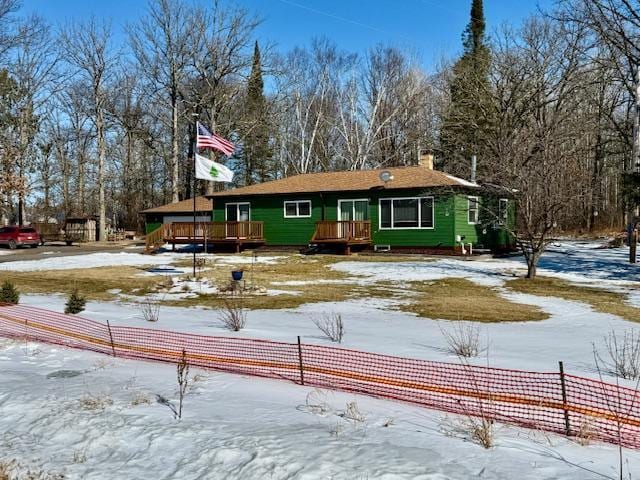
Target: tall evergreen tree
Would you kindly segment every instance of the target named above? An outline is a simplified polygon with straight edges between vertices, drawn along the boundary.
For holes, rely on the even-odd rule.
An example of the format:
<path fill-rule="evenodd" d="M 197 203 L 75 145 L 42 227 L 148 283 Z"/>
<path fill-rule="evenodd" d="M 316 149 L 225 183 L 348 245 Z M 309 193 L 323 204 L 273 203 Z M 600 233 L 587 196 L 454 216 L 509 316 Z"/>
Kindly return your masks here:
<path fill-rule="evenodd" d="M 487 154 L 486 137 L 491 127 L 492 110 L 489 78 L 490 52 L 486 43 L 485 30 L 486 26 L 482 0 L 472 0 L 470 20 L 462 36 L 464 50 L 463 54 L 453 67 L 450 85 L 450 104 L 443 121 L 441 132 L 441 146 L 445 167 L 454 174 L 467 176 L 470 169 L 471 155 L 477 155 L 481 169 L 483 157 Z"/>
<path fill-rule="evenodd" d="M 271 153 L 269 143 L 269 133 L 268 108 L 264 93 L 264 84 L 262 73 L 261 57 L 258 42 L 256 41 L 254 49 L 252 68 L 248 81 L 245 107 L 246 117 L 243 139 L 244 143 L 243 155 L 244 165 L 244 181 L 247 186 L 257 181 L 269 180 L 271 168 Z"/>

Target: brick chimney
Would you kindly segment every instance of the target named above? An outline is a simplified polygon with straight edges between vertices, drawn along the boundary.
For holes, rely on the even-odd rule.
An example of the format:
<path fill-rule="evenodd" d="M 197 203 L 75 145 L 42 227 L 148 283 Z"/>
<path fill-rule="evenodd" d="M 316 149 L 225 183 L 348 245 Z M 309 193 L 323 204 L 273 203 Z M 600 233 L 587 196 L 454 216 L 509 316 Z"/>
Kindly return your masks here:
<path fill-rule="evenodd" d="M 420 150 L 418 158 L 418 165 L 425 167 L 431 170 L 435 169 L 434 168 L 434 156 L 432 152 L 428 150 Z"/>

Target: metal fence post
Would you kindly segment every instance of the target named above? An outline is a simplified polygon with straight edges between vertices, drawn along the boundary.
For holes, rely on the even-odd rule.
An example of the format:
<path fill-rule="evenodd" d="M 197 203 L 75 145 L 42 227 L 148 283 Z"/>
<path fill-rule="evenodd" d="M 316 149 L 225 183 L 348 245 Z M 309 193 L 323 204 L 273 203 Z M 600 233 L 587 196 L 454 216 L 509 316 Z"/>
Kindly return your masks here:
<path fill-rule="evenodd" d="M 304 380 L 303 361 L 302 356 L 301 339 L 299 335 L 297 338 L 298 346 L 300 377 L 301 385 L 304 385 Z"/>
<path fill-rule="evenodd" d="M 565 432 L 567 436 L 571 436 L 570 424 L 569 415 L 567 404 L 567 399 L 565 377 L 563 363 L 562 361 L 559 361 L 559 365 L 560 377 L 562 393 L 562 398 L 564 413 L 565 428 Z"/>
<path fill-rule="evenodd" d="M 116 357 L 116 355 L 113 338 L 111 329 L 109 321 L 108 320 L 106 321 L 110 339 L 112 350 L 113 356 Z"/>

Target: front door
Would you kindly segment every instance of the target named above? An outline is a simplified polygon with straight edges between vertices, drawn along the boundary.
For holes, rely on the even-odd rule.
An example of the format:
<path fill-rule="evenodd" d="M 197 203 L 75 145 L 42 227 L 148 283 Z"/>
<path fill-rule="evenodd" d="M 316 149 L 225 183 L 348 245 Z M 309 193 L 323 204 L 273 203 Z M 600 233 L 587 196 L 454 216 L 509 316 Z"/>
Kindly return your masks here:
<path fill-rule="evenodd" d="M 234 222 L 226 224 L 226 234 L 228 238 L 241 238 L 246 237 L 249 227 L 247 223 L 234 223 L 237 222 L 250 222 L 250 203 L 226 203 L 226 222 Z"/>
<path fill-rule="evenodd" d="M 338 200 L 338 221 L 364 221 L 369 220 L 369 201 L 366 199 L 355 199 L 351 200 Z M 338 225 L 338 233 L 340 238 L 345 238 L 348 234 L 349 225 L 340 223 Z"/>

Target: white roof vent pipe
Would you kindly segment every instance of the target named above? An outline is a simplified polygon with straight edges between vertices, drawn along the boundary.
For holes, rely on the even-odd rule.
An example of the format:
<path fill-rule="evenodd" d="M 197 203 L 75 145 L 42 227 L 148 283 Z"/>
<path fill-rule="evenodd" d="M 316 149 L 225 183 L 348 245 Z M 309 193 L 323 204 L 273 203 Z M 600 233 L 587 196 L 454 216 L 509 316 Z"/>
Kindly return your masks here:
<path fill-rule="evenodd" d="M 477 159 L 476 155 L 473 155 L 471 159 L 471 171 L 470 182 L 475 184 L 476 183 L 477 165 Z"/>

